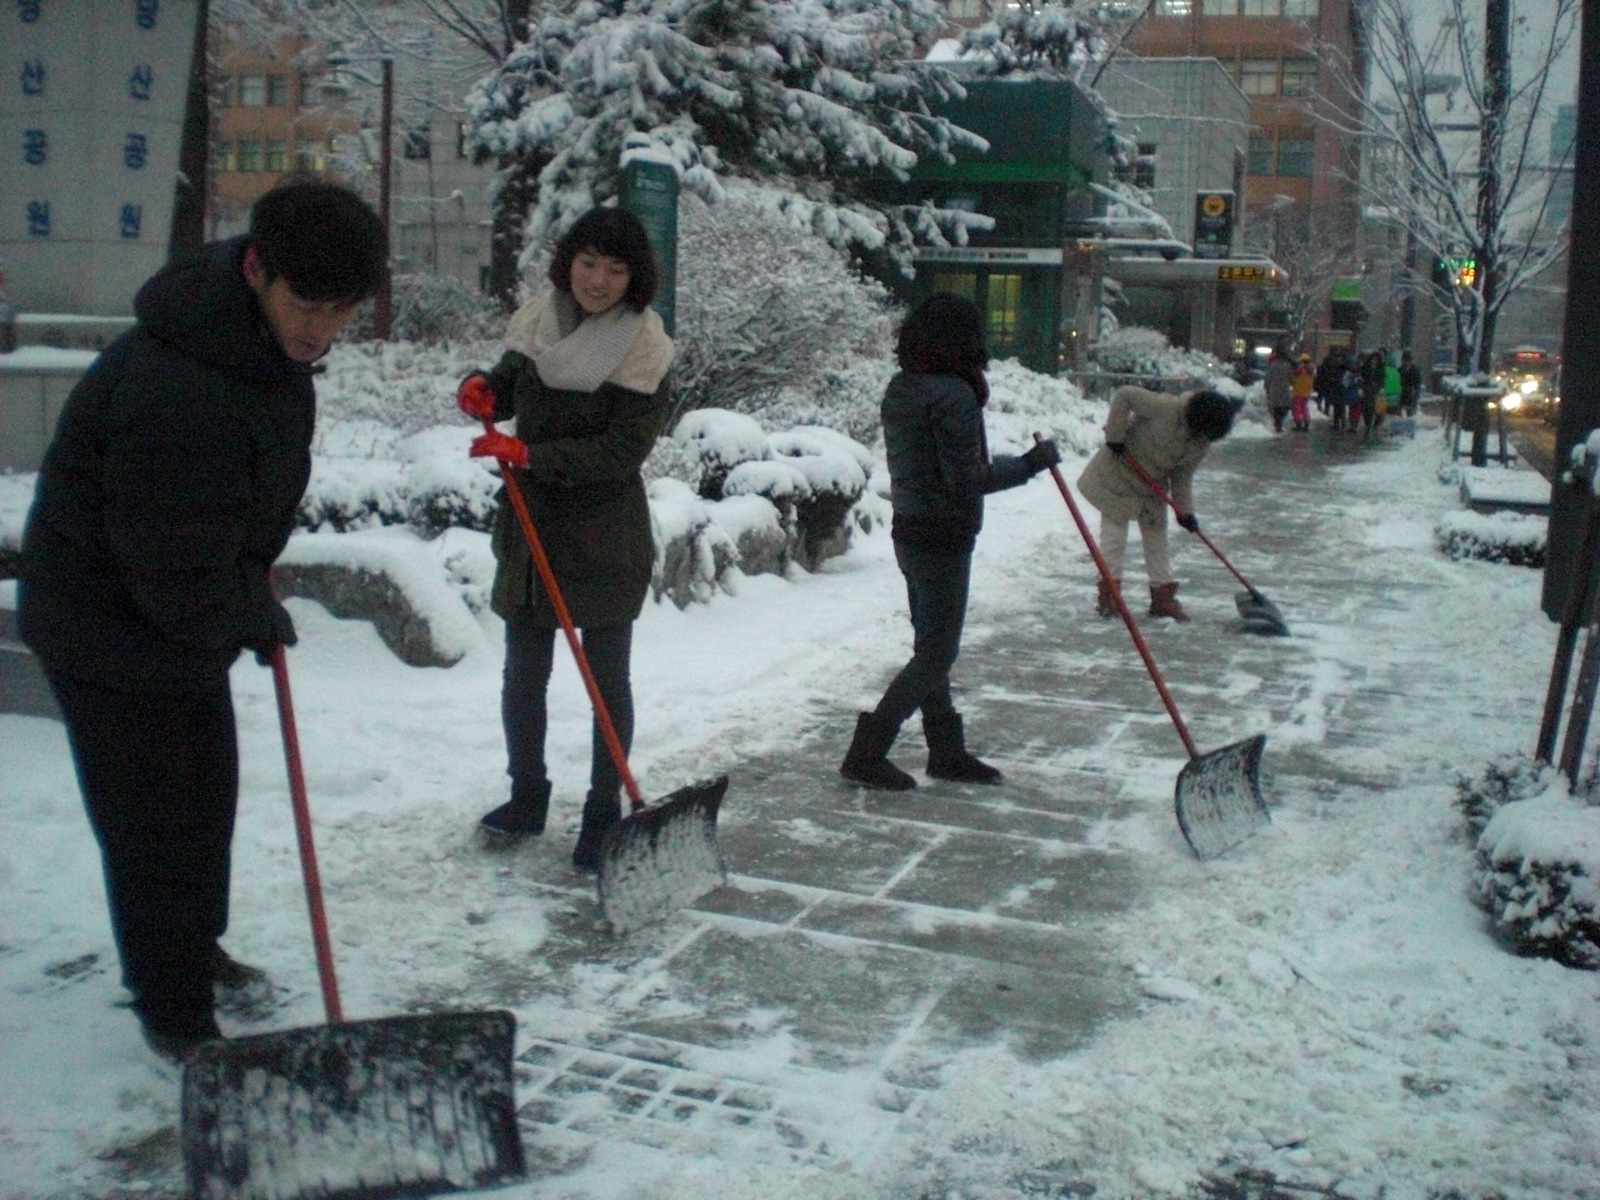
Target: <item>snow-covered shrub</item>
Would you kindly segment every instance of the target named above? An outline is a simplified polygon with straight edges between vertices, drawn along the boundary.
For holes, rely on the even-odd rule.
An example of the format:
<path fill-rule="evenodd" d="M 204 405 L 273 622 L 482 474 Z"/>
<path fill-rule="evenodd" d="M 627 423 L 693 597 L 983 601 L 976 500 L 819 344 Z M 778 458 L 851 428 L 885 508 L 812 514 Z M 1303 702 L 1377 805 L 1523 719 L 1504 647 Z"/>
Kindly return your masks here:
<path fill-rule="evenodd" d="M 1090 351 L 1091 360 L 1099 370 L 1108 373 L 1163 378 L 1181 377 L 1195 380 L 1197 386 L 1220 372 L 1214 356 L 1202 352 L 1173 347 L 1162 332 L 1148 328 L 1131 326 L 1118 329 L 1102 338 Z"/>
<path fill-rule="evenodd" d="M 764 415 L 784 390 L 808 392 L 823 372 L 845 366 L 854 355 L 883 345 L 892 312 L 884 287 L 855 273 L 838 251 L 824 241 L 777 221 L 738 188 L 731 188 L 715 206 L 685 195 L 680 215 L 672 417 L 708 406 Z M 877 395 L 854 398 L 876 413 Z"/>
<path fill-rule="evenodd" d="M 1518 752 L 1500 755 L 1489 762 L 1478 778 L 1459 777 L 1456 784 L 1456 806 L 1465 816 L 1469 836 L 1475 842 L 1494 815 L 1505 804 L 1523 800 L 1546 790 L 1558 773 L 1552 766 L 1537 761 L 1526 754 Z"/>
<path fill-rule="evenodd" d="M 1489 513 L 1461 510 L 1444 513 L 1435 525 L 1435 541 L 1441 551 L 1452 560 L 1477 559 L 1543 569 L 1547 544 L 1547 521 L 1530 514 L 1505 511 Z"/>
<path fill-rule="evenodd" d="M 452 277 L 433 274 L 397 274 L 392 278 L 391 339 L 396 342 L 434 343 L 496 338 L 504 331 L 505 317 L 495 300 Z M 369 342 L 375 335 L 375 306 L 370 303 L 363 305 L 345 336 Z"/>
<path fill-rule="evenodd" d="M 422 537 L 433 538 L 452 527 L 487 531 L 492 521 L 499 485 L 499 478 L 465 453 L 472 430 L 445 427 L 396 441 L 385 458 L 314 457 L 312 479 L 300 506 L 297 524 L 304 529 L 343 532 L 380 526 L 410 525 Z"/>
<path fill-rule="evenodd" d="M 1571 795 L 1562 776 L 1554 775 L 1543 792 L 1505 804 L 1496 811 L 1477 840 L 1476 900 L 1494 919 L 1496 933 L 1518 953 L 1552 958 L 1571 967 L 1600 970 L 1600 808 Z"/>
<path fill-rule="evenodd" d="M 652 576 L 652 596 L 658 601 L 665 595 L 681 610 L 694 602 L 708 602 L 728 568 L 740 558 L 734 540 L 712 520 L 708 506 L 688 485 L 677 479 L 659 478 L 648 486 L 652 529 L 656 545 L 656 556 Z"/>
<path fill-rule="evenodd" d="M 728 473 L 743 463 L 763 461 L 772 455 L 765 430 L 753 417 L 721 408 L 704 408 L 686 414 L 672 429 L 672 436 L 682 446 L 697 475 L 689 481 L 699 495 L 707 499 L 721 499 Z"/>
<path fill-rule="evenodd" d="M 762 418 L 776 428 L 824 426 L 834 429 L 860 443 L 872 445 L 880 435 L 880 405 L 885 388 L 898 367 L 889 349 L 886 335 L 884 348 L 879 352 L 853 358 L 843 364 L 823 369 L 805 388 L 783 387 L 762 410 Z"/>
<path fill-rule="evenodd" d="M 852 529 L 847 517 L 864 492 L 871 460 L 863 447 L 856 453 L 841 446 L 838 439 L 813 432 L 793 431 L 773 435 L 768 439 L 778 459 L 798 469 L 808 482 L 807 494 L 795 498 L 796 560 L 808 570 L 813 570 L 823 561 L 848 550 Z"/>
<path fill-rule="evenodd" d="M 442 425 L 473 429 L 455 405 L 455 394 L 461 380 L 472 371 L 492 369 L 505 349 L 498 341 L 475 341 L 426 346 L 403 342 L 339 343 L 326 360 L 326 372 L 318 381 L 319 412 L 314 454 L 357 455 L 377 453 L 383 448 L 371 441 L 380 431 L 394 439 Z"/>

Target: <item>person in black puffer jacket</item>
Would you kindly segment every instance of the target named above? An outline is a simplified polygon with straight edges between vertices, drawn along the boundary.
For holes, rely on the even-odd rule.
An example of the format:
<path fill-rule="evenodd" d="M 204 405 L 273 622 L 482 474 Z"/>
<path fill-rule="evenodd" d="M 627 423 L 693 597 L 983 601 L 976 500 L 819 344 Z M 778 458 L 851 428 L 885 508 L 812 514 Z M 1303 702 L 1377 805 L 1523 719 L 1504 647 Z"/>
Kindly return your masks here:
<path fill-rule="evenodd" d="M 854 737 L 840 770 L 844 778 L 867 788 L 909 791 L 916 781 L 886 758 L 904 720 L 920 708 L 929 752 L 927 773 L 934 778 L 989 784 L 1001 782 L 1001 772 L 966 751 L 962 719 L 951 702 L 950 671 L 957 657 L 965 618 L 972 551 L 982 526 L 985 494 L 1017 486 L 1061 460 L 1053 441 L 1040 441 L 1022 455 L 989 457 L 982 411 L 988 397 L 983 323 L 976 306 L 961 297 L 939 293 L 920 304 L 903 322 L 896 349 L 900 371 L 889 382 L 880 408 L 891 484 L 892 536 L 897 562 L 906 581 L 914 639 L 913 656 L 895 677 L 872 713 L 859 714 Z"/>
<path fill-rule="evenodd" d="M 62 710 L 88 816 L 101 849 L 112 926 L 126 986 L 151 1048 L 173 1059 L 218 1033 L 213 988 L 261 973 L 231 960 L 218 943 L 227 926 L 231 840 L 238 793 L 238 751 L 228 669 L 245 648 L 265 660 L 296 640 L 291 619 L 272 592 L 269 569 L 288 541 L 310 473 L 315 404 L 312 367 L 378 284 L 388 258 L 387 235 L 375 213 L 353 191 L 319 179 L 295 176 L 259 198 L 246 236 L 206 246 L 194 261 L 169 266 L 146 282 L 135 299 L 136 326 L 104 351 L 69 396 L 42 465 L 23 540 L 19 595 L 19 633 L 41 663 Z"/>

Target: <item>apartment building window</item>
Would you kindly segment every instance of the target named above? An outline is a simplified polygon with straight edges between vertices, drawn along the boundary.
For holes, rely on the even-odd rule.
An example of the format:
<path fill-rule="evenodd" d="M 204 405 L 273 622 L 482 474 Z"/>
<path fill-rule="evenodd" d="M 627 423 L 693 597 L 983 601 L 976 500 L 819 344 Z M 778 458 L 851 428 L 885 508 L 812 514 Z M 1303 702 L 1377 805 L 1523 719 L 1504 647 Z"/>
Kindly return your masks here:
<path fill-rule="evenodd" d="M 1320 9 L 1320 0 L 1283 0 L 1283 16 L 1288 17 L 1314 17 L 1319 15 Z"/>
<path fill-rule="evenodd" d="M 1232 16 L 1238 13 L 1239 0 L 1197 0 L 1202 14 L 1209 16 Z"/>
<path fill-rule="evenodd" d="M 215 143 L 212 159 L 218 172 L 230 172 L 235 170 L 234 146 L 231 140 Z"/>
<path fill-rule="evenodd" d="M 217 76 L 216 85 L 217 107 L 222 108 L 234 107 L 234 81 L 232 77 L 227 75 Z"/>
<path fill-rule="evenodd" d="M 317 83 L 317 77 L 308 73 L 299 73 L 297 77 L 297 106 L 301 108 L 313 108 L 318 106 Z"/>
<path fill-rule="evenodd" d="M 1194 0 L 1157 0 L 1156 15 L 1161 16 L 1186 17 L 1190 16 L 1194 7 Z"/>
<path fill-rule="evenodd" d="M 1275 147 L 1273 139 L 1269 137 L 1251 137 L 1249 144 L 1247 171 L 1250 175 L 1267 175 L 1276 174 Z"/>
<path fill-rule="evenodd" d="M 243 107 L 260 107 L 266 104 L 267 84 L 265 75 L 245 75 L 238 78 L 238 104 Z"/>
<path fill-rule="evenodd" d="M 1281 138 L 1278 143 L 1277 164 L 1277 174 L 1284 176 L 1310 177 L 1313 172 L 1315 143 L 1311 138 Z"/>
<path fill-rule="evenodd" d="M 1269 96 L 1278 94 L 1279 87 L 1278 76 L 1280 62 L 1276 59 L 1247 59 L 1242 60 L 1239 81 L 1241 90 L 1248 96 Z"/>
<path fill-rule="evenodd" d="M 1283 63 L 1282 84 L 1282 95 L 1290 97 L 1303 97 L 1313 95 L 1316 89 L 1317 73 L 1317 61 L 1310 59 L 1285 59 Z"/>
<path fill-rule="evenodd" d="M 265 158 L 264 169 L 268 172 L 280 174 L 288 170 L 286 146 L 285 142 L 281 140 L 270 140 L 265 143 Z"/>
<path fill-rule="evenodd" d="M 946 6 L 947 16 L 953 20 L 976 20 L 981 19 L 985 16 L 983 0 L 946 0 Z"/>
<path fill-rule="evenodd" d="M 296 166 L 297 170 L 322 172 L 327 169 L 328 149 L 326 142 L 310 139 L 300 139 L 296 146 Z"/>
<path fill-rule="evenodd" d="M 1279 16 L 1281 11 L 1281 0 L 1242 0 L 1241 9 L 1241 14 L 1245 16 Z"/>
<path fill-rule="evenodd" d="M 256 140 L 241 140 L 238 145 L 236 168 L 241 173 L 256 172 L 260 170 L 260 161 L 261 143 Z"/>
<path fill-rule="evenodd" d="M 266 102 L 269 107 L 288 107 L 288 76 L 280 74 L 275 74 L 267 76 L 267 95 Z"/>

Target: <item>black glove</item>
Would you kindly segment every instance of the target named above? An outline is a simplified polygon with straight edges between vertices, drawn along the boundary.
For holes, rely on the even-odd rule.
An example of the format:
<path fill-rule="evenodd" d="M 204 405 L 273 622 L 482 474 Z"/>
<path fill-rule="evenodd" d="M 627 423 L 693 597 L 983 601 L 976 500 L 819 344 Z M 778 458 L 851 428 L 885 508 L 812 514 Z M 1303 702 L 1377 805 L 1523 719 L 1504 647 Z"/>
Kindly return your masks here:
<path fill-rule="evenodd" d="M 286 608 L 276 599 L 267 571 L 248 571 L 246 631 L 242 640 L 244 648 L 253 651 L 259 664 L 265 666 L 269 665 L 274 651 L 279 644 L 287 647 L 295 645 L 298 639 L 292 619 Z"/>
<path fill-rule="evenodd" d="M 1036 474 L 1060 463 L 1061 456 L 1055 442 L 1048 438 L 1035 444 L 1020 457 L 1027 466 L 1031 474 Z"/>
<path fill-rule="evenodd" d="M 1196 515 L 1192 513 L 1186 513 L 1177 517 L 1177 524 L 1188 532 L 1195 533 L 1199 533 L 1199 523 Z"/>
<path fill-rule="evenodd" d="M 1120 457 L 1126 452 L 1127 446 L 1126 442 L 1122 441 L 1108 441 L 1105 447 L 1115 455 Z"/>

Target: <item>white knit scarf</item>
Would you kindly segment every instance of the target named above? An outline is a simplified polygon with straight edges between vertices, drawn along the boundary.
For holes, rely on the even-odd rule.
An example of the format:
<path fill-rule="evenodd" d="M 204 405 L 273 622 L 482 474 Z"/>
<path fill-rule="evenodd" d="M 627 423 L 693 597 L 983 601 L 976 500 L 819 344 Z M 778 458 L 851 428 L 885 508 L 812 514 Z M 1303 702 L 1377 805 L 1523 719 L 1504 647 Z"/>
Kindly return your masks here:
<path fill-rule="evenodd" d="M 509 322 L 505 341 L 508 348 L 524 354 L 533 361 L 541 381 L 552 390 L 594 392 L 618 370 L 645 326 L 645 315 L 620 302 L 602 314 L 586 315 L 570 294 L 554 289 L 517 312 Z"/>

